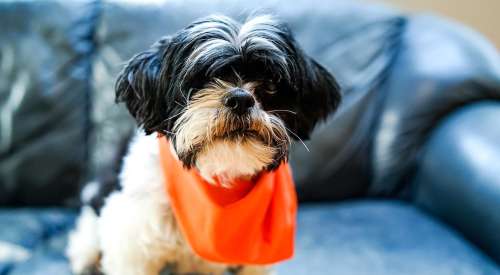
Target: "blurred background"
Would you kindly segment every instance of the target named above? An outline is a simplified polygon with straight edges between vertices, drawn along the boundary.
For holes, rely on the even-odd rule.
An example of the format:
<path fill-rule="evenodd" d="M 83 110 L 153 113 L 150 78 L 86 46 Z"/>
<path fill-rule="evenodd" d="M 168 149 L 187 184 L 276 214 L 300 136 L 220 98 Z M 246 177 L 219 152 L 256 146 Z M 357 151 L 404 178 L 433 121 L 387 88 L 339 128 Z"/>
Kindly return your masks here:
<path fill-rule="evenodd" d="M 112 181 L 128 136 L 134 131 L 134 123 L 124 107 L 114 103 L 114 81 L 123 64 L 135 54 L 145 50 L 162 36 L 176 32 L 198 17 L 220 12 L 241 21 L 254 10 L 272 12 L 288 24 L 306 53 L 323 65 L 336 77 L 342 87 L 343 101 L 338 111 L 315 130 L 305 149 L 301 144 L 293 144 L 290 159 L 300 201 L 295 259 L 276 266 L 279 274 L 439 274 L 500 274 L 500 63 L 499 0 L 468 1 L 338 0 L 268 0 L 242 1 L 220 0 L 123 0 L 68 1 L 0 0 L 0 275 L 53 274 L 70 274 L 64 251 L 67 235 L 78 212 L 80 187 L 89 180 Z"/>
<path fill-rule="evenodd" d="M 500 9 L 500 1 L 492 0 L 480 0 L 476 1 L 460 0 L 443 0 L 439 1 L 425 0 L 365 0 L 368 2 L 382 2 L 399 7 L 408 12 L 427 12 L 431 11 L 461 22 L 477 30 L 489 38 L 499 49 L 500 45 L 500 33 L 497 28 L 500 24 L 500 18 L 497 13 Z"/>

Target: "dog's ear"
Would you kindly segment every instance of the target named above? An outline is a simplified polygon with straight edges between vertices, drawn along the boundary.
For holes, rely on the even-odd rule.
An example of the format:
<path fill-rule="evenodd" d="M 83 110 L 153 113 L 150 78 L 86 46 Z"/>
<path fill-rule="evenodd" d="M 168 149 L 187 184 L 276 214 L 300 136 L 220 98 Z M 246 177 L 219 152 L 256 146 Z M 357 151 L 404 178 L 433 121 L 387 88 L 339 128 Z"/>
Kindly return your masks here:
<path fill-rule="evenodd" d="M 124 102 L 131 115 L 135 118 L 139 126 L 143 127 L 147 135 L 157 131 L 161 131 L 161 124 L 164 119 L 164 112 L 166 112 L 165 100 L 161 98 L 160 88 L 161 84 L 160 78 L 163 52 L 168 42 L 168 37 L 157 42 L 148 50 L 138 54 L 129 60 L 119 75 L 115 84 L 116 102 Z"/>
<path fill-rule="evenodd" d="M 278 68 L 287 67 L 286 73 L 282 75 L 281 79 L 286 79 L 291 88 L 296 92 L 294 111 L 297 113 L 292 118 L 289 115 L 285 120 L 293 132 L 292 138 L 308 139 L 316 124 L 320 121 L 325 119 L 336 110 L 340 103 L 341 99 L 340 87 L 333 75 L 321 65 L 306 54 L 295 39 L 289 27 L 285 24 L 273 20 L 277 34 L 270 37 L 280 37 L 280 39 L 275 39 L 275 43 L 285 52 L 286 65 Z"/>
<path fill-rule="evenodd" d="M 326 69 L 311 58 L 304 55 L 301 61 L 302 65 L 301 82 L 298 101 L 298 108 L 296 118 L 295 133 L 302 139 L 308 139 L 315 125 L 320 121 L 325 119 L 336 110 L 341 100 L 340 88 L 335 78 Z"/>

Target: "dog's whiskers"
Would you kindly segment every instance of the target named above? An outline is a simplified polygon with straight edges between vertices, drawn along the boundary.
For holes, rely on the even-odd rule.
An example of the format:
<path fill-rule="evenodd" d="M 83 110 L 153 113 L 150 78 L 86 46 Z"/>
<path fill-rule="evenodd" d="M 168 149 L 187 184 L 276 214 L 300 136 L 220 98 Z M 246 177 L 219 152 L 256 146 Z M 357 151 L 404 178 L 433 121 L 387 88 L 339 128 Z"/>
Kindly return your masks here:
<path fill-rule="evenodd" d="M 272 113 L 275 112 L 287 112 L 292 114 L 297 115 L 297 112 L 296 112 L 289 110 L 283 109 L 285 110 L 269 110 L 268 112 Z"/>
<path fill-rule="evenodd" d="M 286 128 L 285 129 L 297 138 L 302 144 L 309 153 L 310 151 L 309 149 L 303 140 L 295 133 L 291 130 L 285 126 L 284 125 L 282 126 Z"/>

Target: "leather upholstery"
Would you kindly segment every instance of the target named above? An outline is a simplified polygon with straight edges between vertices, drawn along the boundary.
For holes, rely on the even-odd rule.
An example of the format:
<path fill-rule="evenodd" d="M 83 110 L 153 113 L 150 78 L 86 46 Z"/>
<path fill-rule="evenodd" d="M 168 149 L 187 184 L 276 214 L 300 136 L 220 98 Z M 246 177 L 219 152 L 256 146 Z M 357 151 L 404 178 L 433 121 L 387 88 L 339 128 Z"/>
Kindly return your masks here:
<path fill-rule="evenodd" d="M 138 52 L 145 49 L 160 37 L 180 29 L 195 18 L 218 12 L 242 19 L 253 9 L 272 10 L 289 24 L 305 51 L 326 67 L 339 79 L 345 97 L 337 115 L 318 127 L 307 145 L 309 152 L 299 142 L 292 147 L 291 161 L 301 201 L 330 201 L 370 196 L 405 199 L 433 214 L 461 233 L 495 259 L 500 262 L 500 240 L 497 233 L 500 223 L 498 212 L 500 205 L 498 156 L 500 152 L 498 125 L 500 90 L 500 58 L 497 50 L 477 33 L 459 24 L 431 15 L 408 15 L 384 6 L 363 4 L 347 0 L 301 0 L 290 2 L 282 0 L 230 1 L 172 0 L 163 5 L 126 4 L 113 1 L 8 1 L 0 3 L 0 151 L 0 206 L 33 205 L 68 205 L 68 198 L 76 197 L 79 183 L 91 177 L 112 160 L 120 138 L 132 129 L 133 123 L 123 107 L 114 104 L 114 79 L 124 62 Z"/>
<path fill-rule="evenodd" d="M 92 61 L 91 56 L 96 47 L 92 40 L 92 18 L 88 18 L 87 11 L 83 4 L 38 2 L 32 3 L 23 1 L 18 3 L 1 2 L 0 5 L 0 102 L 0 205 L 57 204 L 74 195 L 78 189 L 78 183 L 84 176 L 86 158 L 90 147 L 88 143 L 90 118 L 87 114 L 90 107 L 90 84 Z"/>
<path fill-rule="evenodd" d="M 296 252 L 293 259 L 282 263 L 275 267 L 277 274 L 288 275 L 328 275 L 332 274 L 379 275 L 420 275 L 425 274 L 448 275 L 464 274 L 471 275 L 499 275 L 500 271 L 497 264 L 464 239 L 460 234 L 433 220 L 430 216 L 409 204 L 396 201 L 376 201 L 364 200 L 334 204 L 329 203 L 304 206 L 299 210 L 296 245 Z M 54 210 L 24 209 L 7 210 L 3 209 L 0 213 L 0 247 L 2 254 L 0 261 L 0 275 L 70 275 L 69 266 L 63 253 L 66 242 L 66 234 L 71 227 L 76 213 L 59 209 Z M 161 275 L 184 275 L 175 274 L 167 268 Z M 13 224 L 16 230 L 11 230 Z"/>
<path fill-rule="evenodd" d="M 499 199 L 500 189 L 500 128 L 492 126 L 497 123 L 500 116 L 500 102 L 489 101 L 468 106 L 447 117 L 440 128 L 433 132 L 423 151 L 419 168 L 412 182 L 414 193 L 413 198 L 417 204 L 457 229 L 479 246 L 489 252 L 491 256 L 500 262 L 500 236 L 498 232 L 500 225 Z"/>
<path fill-rule="evenodd" d="M 500 100 L 500 58 L 498 52 L 480 36 L 463 26 L 458 26 L 443 19 L 426 15 L 414 16 L 407 26 L 400 55 L 392 67 L 392 73 L 383 88 L 386 92 L 374 136 L 372 152 L 373 184 L 371 188 L 375 193 L 394 194 L 404 188 L 411 178 L 413 170 L 418 164 L 418 155 L 421 148 L 426 142 L 427 136 L 440 125 L 441 120 L 463 106 L 484 100 Z"/>
<path fill-rule="evenodd" d="M 499 99 L 499 53 L 477 34 L 461 26 L 433 16 L 405 16 L 392 9 L 375 5 L 361 5 L 347 1 L 323 2 L 302 0 L 293 5 L 281 5 L 279 1 L 255 1 L 244 5 L 247 11 L 264 7 L 275 12 L 289 24 L 306 51 L 333 72 L 341 84 L 344 92 L 344 101 L 337 115 L 317 130 L 308 144 L 309 152 L 299 143 L 294 147 L 291 158 L 301 200 L 327 200 L 347 198 L 369 194 L 391 196 L 404 190 L 418 162 L 417 155 L 429 132 L 435 128 L 441 118 L 463 105 L 483 99 Z M 145 49 L 161 36 L 170 34 L 198 17 L 213 13 L 224 13 L 242 19 L 241 5 L 232 1 L 209 2 L 199 1 L 184 3 L 172 1 L 167 5 L 129 5 L 98 1 L 93 4 L 41 3 L 43 9 L 67 16 L 56 21 L 49 21 L 51 12 L 36 14 L 33 7 L 25 3 L 3 5 L 5 15 L 16 5 L 20 17 L 34 15 L 32 21 L 49 30 L 36 38 L 30 36 L 31 29 L 13 24 L 5 34 L 17 33 L 16 38 L 3 47 L 4 56 L 24 38 L 27 51 L 18 55 L 34 68 L 27 75 L 42 79 L 45 84 L 27 88 L 31 96 L 19 104 L 12 124 L 19 125 L 10 140 L 5 131 L 2 140 L 4 148 L 0 170 L 3 174 L 4 203 L 54 203 L 56 198 L 39 195 L 28 198 L 20 186 L 28 185 L 48 188 L 61 177 L 70 190 L 59 194 L 66 197 L 76 182 L 86 177 L 86 172 L 92 172 L 110 162 L 120 137 L 132 128 L 133 123 L 123 108 L 114 104 L 113 82 L 123 63 L 134 54 Z M 485 82 L 492 87 L 488 95 L 461 95 L 453 89 L 474 81 Z M 36 116 L 34 108 L 27 107 L 39 101 L 37 94 L 43 94 L 47 105 L 57 105 L 63 111 L 50 115 Z M 6 105 L 15 80 L 23 76 L 23 70 L 12 69 L 4 82 L 2 105 Z M 62 152 L 51 156 L 50 162 L 44 162 L 45 152 Z M 28 51 L 42 51 L 46 48 L 47 55 L 28 55 Z M 44 169 L 42 163 L 54 164 L 55 169 Z M 57 88 L 61 96 L 46 96 Z M 73 113 L 60 122 L 60 113 Z M 35 146 L 42 140 L 53 145 Z M 37 173 L 22 173 L 34 170 L 33 165 L 40 168 Z M 44 122 L 58 127 L 43 128 Z M 65 89 L 65 85 L 72 86 L 72 93 Z M 30 113 L 25 115 L 20 111 L 28 108 Z M 32 116 L 31 123 L 21 123 Z M 41 134 L 52 138 L 39 139 Z M 199 8 L 189 9 L 190 4 Z M 82 75 L 71 74 L 72 70 Z M 63 142 L 70 139 L 77 142 Z"/>

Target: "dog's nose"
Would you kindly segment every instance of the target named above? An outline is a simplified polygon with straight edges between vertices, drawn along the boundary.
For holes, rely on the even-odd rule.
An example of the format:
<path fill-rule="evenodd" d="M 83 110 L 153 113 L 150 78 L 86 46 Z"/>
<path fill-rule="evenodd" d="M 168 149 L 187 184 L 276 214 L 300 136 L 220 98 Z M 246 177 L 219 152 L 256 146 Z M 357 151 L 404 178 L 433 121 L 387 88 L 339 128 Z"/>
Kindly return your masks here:
<path fill-rule="evenodd" d="M 254 106 L 255 102 L 254 98 L 251 93 L 243 89 L 239 88 L 234 88 L 229 91 L 223 102 L 226 107 L 230 109 L 235 113 L 239 115 L 242 115 L 248 112 L 250 108 Z"/>

